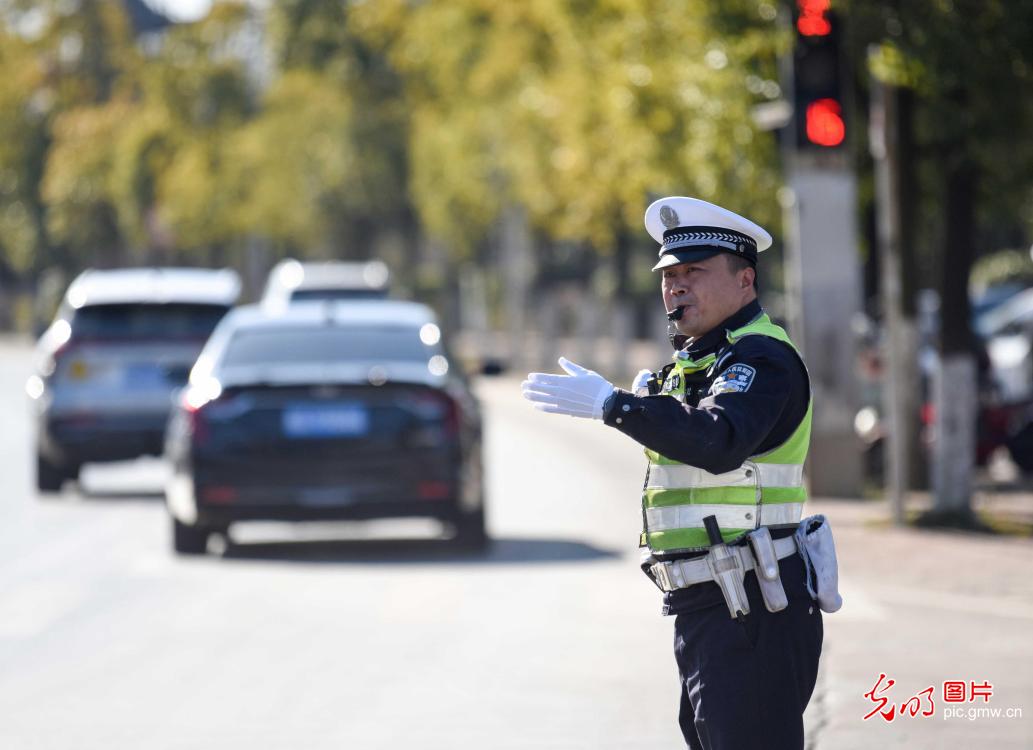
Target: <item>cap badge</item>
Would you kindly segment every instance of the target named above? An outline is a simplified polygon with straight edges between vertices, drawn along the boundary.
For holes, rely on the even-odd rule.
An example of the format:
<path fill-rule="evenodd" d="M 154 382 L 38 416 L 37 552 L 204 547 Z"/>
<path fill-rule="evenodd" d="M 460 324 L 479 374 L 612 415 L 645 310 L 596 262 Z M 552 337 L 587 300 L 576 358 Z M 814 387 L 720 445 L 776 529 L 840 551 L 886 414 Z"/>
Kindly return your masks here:
<path fill-rule="evenodd" d="M 679 226 L 679 218 L 677 212 L 668 205 L 663 205 L 660 210 L 659 216 L 662 223 L 668 230 Z"/>

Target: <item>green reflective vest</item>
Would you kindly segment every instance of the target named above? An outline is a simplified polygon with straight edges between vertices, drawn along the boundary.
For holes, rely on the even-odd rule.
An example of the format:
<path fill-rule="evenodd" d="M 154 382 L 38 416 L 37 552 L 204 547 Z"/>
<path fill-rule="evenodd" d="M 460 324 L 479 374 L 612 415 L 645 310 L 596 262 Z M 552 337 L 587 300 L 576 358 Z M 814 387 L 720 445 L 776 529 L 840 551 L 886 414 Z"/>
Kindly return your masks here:
<path fill-rule="evenodd" d="M 812 409 L 812 399 L 805 415 L 790 437 L 774 449 L 748 458 L 736 470 L 714 475 L 701 469 L 669 459 L 651 450 L 646 449 L 649 465 L 642 497 L 643 531 L 640 544 L 656 554 L 700 550 L 710 546 L 702 518 L 715 514 L 725 541 L 732 541 L 757 527 L 799 523 L 806 494 L 803 479 L 803 468 L 810 440 Z M 680 352 L 661 392 L 684 399 L 685 375 L 709 368 L 716 360 L 716 355 L 709 355 L 697 361 L 685 358 Z M 744 327 L 726 333 L 730 345 L 748 335 L 765 335 L 783 342 L 796 350 L 784 329 L 774 324 L 765 313 Z"/>

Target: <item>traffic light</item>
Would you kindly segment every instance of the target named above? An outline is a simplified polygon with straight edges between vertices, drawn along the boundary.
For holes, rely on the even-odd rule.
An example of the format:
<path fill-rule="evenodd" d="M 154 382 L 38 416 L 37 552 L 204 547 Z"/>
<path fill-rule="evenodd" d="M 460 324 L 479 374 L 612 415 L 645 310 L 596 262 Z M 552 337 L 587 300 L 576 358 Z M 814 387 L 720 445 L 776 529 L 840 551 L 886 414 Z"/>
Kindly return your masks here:
<path fill-rule="evenodd" d="M 793 67 L 794 105 L 797 148 L 804 150 L 826 150 L 844 147 L 846 138 L 846 128 L 841 85 L 841 74 L 838 23 L 830 7 L 830 0 L 795 0 L 793 21 L 795 38 Z"/>

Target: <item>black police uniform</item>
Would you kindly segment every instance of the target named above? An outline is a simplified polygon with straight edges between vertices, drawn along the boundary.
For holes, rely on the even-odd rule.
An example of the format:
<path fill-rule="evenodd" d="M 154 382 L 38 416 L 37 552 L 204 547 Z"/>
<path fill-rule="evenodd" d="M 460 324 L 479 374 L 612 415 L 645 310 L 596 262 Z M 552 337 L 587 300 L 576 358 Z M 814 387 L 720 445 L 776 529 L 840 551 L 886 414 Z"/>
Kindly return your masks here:
<path fill-rule="evenodd" d="M 696 750 L 796 750 L 804 746 L 802 716 L 814 688 L 823 635 L 821 612 L 807 593 L 804 566 L 797 554 L 780 561 L 780 574 L 790 605 L 776 614 L 766 610 L 753 571 L 747 572 L 745 581 L 751 612 L 743 624 L 731 619 L 717 583 L 707 582 L 665 594 L 663 614 L 675 615 L 675 653 L 681 681 L 680 725 L 689 748 Z M 693 360 L 716 352 L 715 366 L 688 377 L 685 403 L 664 395 L 639 396 L 618 389 L 605 406 L 604 422 L 668 458 L 717 474 L 735 469 L 748 457 L 773 449 L 788 439 L 808 411 L 809 383 L 801 360 L 788 345 L 766 336 L 746 336 L 730 346 L 725 333 L 748 324 L 763 312 L 754 300 L 711 331 L 688 344 L 687 351 Z M 757 373 L 746 391 L 708 395 L 712 382 L 733 364 L 749 365 Z M 772 537 L 789 536 L 796 528 L 772 528 Z M 669 365 L 656 376 L 659 383 L 672 370 Z M 693 555 L 670 555 L 662 560 Z"/>

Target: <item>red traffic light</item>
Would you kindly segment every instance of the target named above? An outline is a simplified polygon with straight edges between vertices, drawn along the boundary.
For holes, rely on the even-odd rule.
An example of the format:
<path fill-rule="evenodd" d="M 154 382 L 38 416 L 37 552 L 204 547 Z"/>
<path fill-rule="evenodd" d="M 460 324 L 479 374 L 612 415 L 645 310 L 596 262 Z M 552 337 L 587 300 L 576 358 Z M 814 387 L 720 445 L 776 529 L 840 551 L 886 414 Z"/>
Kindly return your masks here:
<path fill-rule="evenodd" d="M 845 136 L 845 125 L 842 115 L 842 106 L 834 99 L 827 98 L 817 100 L 807 105 L 806 112 L 806 135 L 808 140 L 817 145 L 828 147 L 838 146 L 844 142 Z"/>
<path fill-rule="evenodd" d="M 800 34 L 804 36 L 828 36 L 831 32 L 831 24 L 826 15 L 830 6 L 830 0 L 796 0 L 799 14 L 796 26 Z"/>

